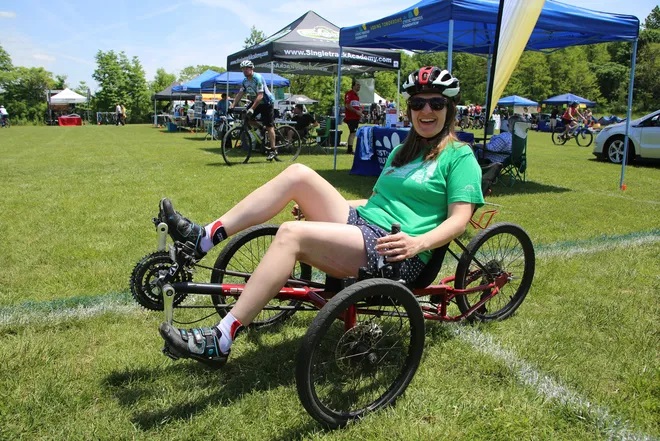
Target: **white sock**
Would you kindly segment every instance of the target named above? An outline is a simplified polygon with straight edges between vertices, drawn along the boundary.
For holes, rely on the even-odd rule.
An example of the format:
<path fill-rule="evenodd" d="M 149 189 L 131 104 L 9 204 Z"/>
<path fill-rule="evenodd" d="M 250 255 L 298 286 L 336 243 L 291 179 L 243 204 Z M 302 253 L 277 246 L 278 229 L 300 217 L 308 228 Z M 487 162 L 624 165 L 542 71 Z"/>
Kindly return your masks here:
<path fill-rule="evenodd" d="M 227 238 L 227 234 L 222 223 L 219 219 L 203 227 L 206 233 L 200 240 L 200 247 L 203 252 L 208 252 L 213 246 L 218 244 L 223 240 Z"/>
<path fill-rule="evenodd" d="M 220 351 L 225 354 L 229 352 L 235 336 L 238 331 L 242 326 L 239 320 L 235 318 L 230 311 L 216 326 L 221 333 L 220 344 Z"/>

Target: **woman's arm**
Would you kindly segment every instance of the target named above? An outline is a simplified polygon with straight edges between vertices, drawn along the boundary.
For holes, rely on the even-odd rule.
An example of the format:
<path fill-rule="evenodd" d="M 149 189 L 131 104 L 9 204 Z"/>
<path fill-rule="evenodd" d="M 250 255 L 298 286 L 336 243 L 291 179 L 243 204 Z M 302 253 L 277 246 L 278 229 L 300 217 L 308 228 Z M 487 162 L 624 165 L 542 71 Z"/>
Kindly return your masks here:
<path fill-rule="evenodd" d="M 391 261 L 401 261 L 414 256 L 421 252 L 434 249 L 446 244 L 463 233 L 474 211 L 474 204 L 463 202 L 449 204 L 449 209 L 448 218 L 438 226 L 432 230 L 422 235 L 416 237 L 412 237 L 402 232 L 394 235 L 389 235 L 378 239 L 376 248 L 375 249 L 383 255 L 387 256 Z"/>

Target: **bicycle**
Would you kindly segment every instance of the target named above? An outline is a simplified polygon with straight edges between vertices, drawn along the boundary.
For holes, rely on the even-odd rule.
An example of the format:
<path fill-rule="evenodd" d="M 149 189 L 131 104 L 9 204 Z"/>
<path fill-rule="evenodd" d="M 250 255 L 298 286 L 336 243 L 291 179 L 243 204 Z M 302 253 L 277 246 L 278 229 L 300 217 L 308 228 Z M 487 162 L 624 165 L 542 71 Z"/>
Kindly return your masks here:
<path fill-rule="evenodd" d="M 567 134 L 563 132 L 552 132 L 552 140 L 555 145 L 563 145 L 572 138 L 575 138 L 577 145 L 583 147 L 587 147 L 591 145 L 593 141 L 593 134 L 589 128 L 584 125 L 584 123 L 580 122 L 573 128 L 569 130 Z"/>
<path fill-rule="evenodd" d="M 205 140 L 206 139 L 210 138 L 214 140 L 222 141 L 225 135 L 229 130 L 235 126 L 235 123 L 233 119 L 230 120 L 226 115 L 220 115 L 214 119 L 210 132 L 211 133 L 207 133 Z"/>
<path fill-rule="evenodd" d="M 226 133 L 223 138 L 221 148 L 222 154 L 227 165 L 246 163 L 252 158 L 254 153 L 262 153 L 268 160 L 269 156 L 270 145 L 266 128 L 261 122 L 248 118 L 246 108 L 235 108 L 230 111 L 234 114 L 241 115 L 241 122 Z M 294 161 L 301 152 L 301 139 L 294 127 L 289 125 L 281 125 L 275 128 L 275 147 L 277 154 L 274 159 L 280 161 Z"/>
<path fill-rule="evenodd" d="M 8 116 L 2 116 L 4 117 L 0 118 L 0 126 L 3 128 L 7 128 L 11 127 L 11 124 Z"/>
<path fill-rule="evenodd" d="M 496 211 L 489 210 L 470 223 L 480 230 L 465 246 L 459 239 L 436 250 L 418 279 L 408 284 L 399 281 L 397 264 L 386 264 L 374 275 L 361 268 L 358 278 L 336 279 L 326 276 L 324 283 L 310 266 L 297 261 L 286 284 L 254 320 L 250 328 L 266 328 L 283 322 L 296 313 L 317 312 L 302 340 L 295 367 L 295 380 L 300 401 L 311 416 L 327 428 L 338 428 L 369 413 L 393 404 L 409 385 L 421 361 L 425 336 L 424 320 L 457 322 L 463 320 L 485 322 L 504 320 L 514 314 L 525 298 L 532 284 L 535 268 L 535 254 L 531 239 L 521 227 L 510 223 L 490 224 Z M 158 234 L 158 250 L 139 261 L 130 276 L 130 289 L 135 300 L 146 309 L 163 311 L 167 323 L 188 324 L 195 323 L 215 315 L 225 316 L 242 292 L 246 282 L 266 252 L 278 229 L 277 225 L 258 225 L 245 230 L 229 240 L 212 267 L 200 265 L 193 256 L 193 245 L 176 242 L 167 249 L 168 226 L 154 218 Z M 458 261 L 454 275 L 444 277 L 434 284 L 447 252 Z M 211 270 L 210 283 L 193 283 L 193 273 L 196 268 Z M 482 188 L 485 194 L 494 180 L 491 176 L 486 186 Z M 188 295 L 194 296 L 195 302 L 183 304 Z M 197 317 L 201 309 L 210 310 L 203 318 Z M 165 344 L 164 354 L 176 359 Z M 178 320 L 173 319 L 176 308 Z"/>

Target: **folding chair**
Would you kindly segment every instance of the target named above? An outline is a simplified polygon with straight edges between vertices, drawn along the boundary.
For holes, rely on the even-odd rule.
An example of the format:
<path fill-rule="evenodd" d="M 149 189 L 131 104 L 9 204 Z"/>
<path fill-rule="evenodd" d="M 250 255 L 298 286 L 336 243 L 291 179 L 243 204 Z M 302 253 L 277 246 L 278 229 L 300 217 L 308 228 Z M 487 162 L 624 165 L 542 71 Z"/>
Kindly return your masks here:
<path fill-rule="evenodd" d="M 526 158 L 527 136 L 528 131 L 531 127 L 531 123 L 525 122 L 517 122 L 513 125 L 512 138 L 512 148 L 510 156 L 503 161 L 503 168 L 500 176 L 502 183 L 509 186 L 513 186 L 517 181 L 526 182 L 526 176 L 527 162 Z"/>

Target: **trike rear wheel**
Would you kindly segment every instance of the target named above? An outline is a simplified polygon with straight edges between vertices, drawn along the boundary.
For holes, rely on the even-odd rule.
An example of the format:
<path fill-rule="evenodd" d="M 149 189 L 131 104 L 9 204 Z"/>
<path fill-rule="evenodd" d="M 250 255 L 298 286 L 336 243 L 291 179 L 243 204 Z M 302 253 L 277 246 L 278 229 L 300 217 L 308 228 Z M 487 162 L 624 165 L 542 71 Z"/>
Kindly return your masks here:
<path fill-rule="evenodd" d="M 278 229 L 278 225 L 258 225 L 247 229 L 231 238 L 216 260 L 211 278 L 211 283 L 222 283 L 245 284 L 256 268 L 272 242 Z M 273 299 L 268 303 L 251 324 L 250 328 L 258 328 L 270 326 L 284 321 L 295 313 L 295 309 L 301 302 Z M 225 307 L 234 303 L 235 298 L 219 295 L 213 295 L 212 300 L 220 316 L 224 317 L 229 310 Z M 311 266 L 301 263 L 296 263 L 296 267 L 292 269 L 292 278 L 307 280 L 311 280 Z M 240 273 L 242 275 L 225 275 L 224 270 Z M 275 308 L 288 308 L 279 310 Z"/>
<path fill-rule="evenodd" d="M 490 283 L 500 276 L 506 275 L 507 281 L 497 294 L 474 311 L 468 318 L 485 322 L 505 319 L 511 316 L 523 301 L 531 286 L 535 269 L 535 255 L 531 240 L 525 231 L 517 225 L 508 223 L 500 223 L 483 230 L 473 238 L 460 258 L 456 270 L 454 286 L 458 289 L 466 289 Z M 457 295 L 456 302 L 461 312 L 466 313 L 483 299 L 491 294 L 493 290 L 485 290 L 471 294 Z"/>
<path fill-rule="evenodd" d="M 424 342 L 424 321 L 420 306 L 411 292 L 400 283 L 387 279 L 368 279 L 353 284 L 338 293 L 323 307 L 310 326 L 299 349 L 296 366 L 296 379 L 298 394 L 303 405 L 310 415 L 326 427 L 333 428 L 340 427 L 373 411 L 392 404 L 405 391 L 420 363 Z"/>

